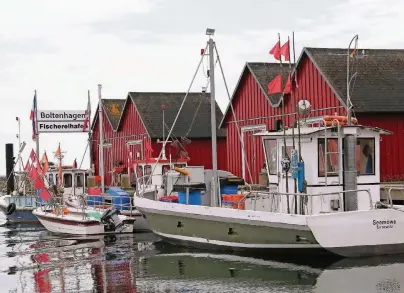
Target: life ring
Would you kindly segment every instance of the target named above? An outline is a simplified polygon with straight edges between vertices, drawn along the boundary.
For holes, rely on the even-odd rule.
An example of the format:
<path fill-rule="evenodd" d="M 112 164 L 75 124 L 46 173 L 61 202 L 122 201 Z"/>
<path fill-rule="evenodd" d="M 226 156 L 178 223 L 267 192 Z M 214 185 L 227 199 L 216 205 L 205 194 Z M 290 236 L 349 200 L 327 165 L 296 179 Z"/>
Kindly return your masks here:
<path fill-rule="evenodd" d="M 190 172 L 182 168 L 176 167 L 175 166 L 174 170 L 186 176 L 189 176 L 190 174 Z"/>
<path fill-rule="evenodd" d="M 7 207 L 6 211 L 6 215 L 10 215 L 14 213 L 16 209 L 16 204 L 14 203 L 10 203 Z"/>

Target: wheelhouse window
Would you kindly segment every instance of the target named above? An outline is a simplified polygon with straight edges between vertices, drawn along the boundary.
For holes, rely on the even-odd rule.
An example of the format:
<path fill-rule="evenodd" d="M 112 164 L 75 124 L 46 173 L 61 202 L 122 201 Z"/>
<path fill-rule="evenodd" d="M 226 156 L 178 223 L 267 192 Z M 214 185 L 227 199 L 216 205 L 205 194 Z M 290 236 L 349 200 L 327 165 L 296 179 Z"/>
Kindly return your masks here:
<path fill-rule="evenodd" d="M 75 177 L 76 183 L 75 181 L 75 186 L 78 187 L 83 187 L 84 185 L 84 174 L 76 174 Z"/>
<path fill-rule="evenodd" d="M 169 171 L 170 167 L 169 165 L 163 165 L 162 168 L 162 175 L 163 175 Z"/>
<path fill-rule="evenodd" d="M 48 177 L 48 181 L 49 185 L 54 185 L 54 178 L 53 174 L 49 174 Z"/>
<path fill-rule="evenodd" d="M 356 164 L 358 175 L 375 175 L 375 138 L 358 138 L 356 148 Z"/>
<path fill-rule="evenodd" d="M 274 139 L 266 139 L 265 141 L 264 139 L 265 153 L 266 151 L 267 164 L 270 176 L 271 175 L 276 175 L 277 173 L 277 141 Z"/>
<path fill-rule="evenodd" d="M 63 177 L 63 185 L 65 188 L 69 188 L 72 187 L 72 174 L 64 174 Z"/>
<path fill-rule="evenodd" d="M 318 138 L 318 177 L 324 177 L 327 171 L 327 177 L 338 176 L 338 140 L 335 138 L 327 139 L 327 157 L 325 153 L 326 152 L 325 145 L 325 138 Z M 327 170 L 325 170 L 325 164 L 327 158 Z"/>
<path fill-rule="evenodd" d="M 150 185 L 152 182 L 152 178 L 150 178 L 152 173 L 152 169 L 151 165 L 145 165 L 144 168 L 145 179 L 144 179 L 146 183 L 150 180 L 150 183 L 149 181 Z"/>

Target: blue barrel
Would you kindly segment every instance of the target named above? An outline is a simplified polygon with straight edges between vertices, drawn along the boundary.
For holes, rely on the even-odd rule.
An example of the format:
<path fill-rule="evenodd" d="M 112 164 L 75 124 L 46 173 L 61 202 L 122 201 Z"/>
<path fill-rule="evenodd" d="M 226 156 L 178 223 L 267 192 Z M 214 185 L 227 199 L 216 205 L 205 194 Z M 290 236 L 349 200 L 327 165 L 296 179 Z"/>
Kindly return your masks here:
<path fill-rule="evenodd" d="M 231 177 L 227 177 L 221 178 L 219 179 L 220 183 L 220 194 L 223 195 L 230 195 L 237 194 L 238 192 L 238 186 L 240 185 L 244 185 L 245 183 L 243 179 L 239 177 L 233 176 L 229 176 Z"/>
<path fill-rule="evenodd" d="M 220 188 L 221 195 L 222 194 L 226 194 L 230 195 L 233 194 L 237 194 L 238 192 L 238 185 L 226 185 L 228 186 L 224 186 Z"/>
<path fill-rule="evenodd" d="M 129 194 L 120 188 L 118 187 L 110 187 L 107 192 L 111 197 L 113 206 L 119 210 L 130 210 L 131 208 L 131 198 Z"/>
<path fill-rule="evenodd" d="M 197 190 L 198 191 L 190 191 L 189 193 L 188 204 L 191 205 L 202 205 L 202 198 L 201 191 Z M 181 191 L 179 192 L 178 193 L 178 202 L 181 204 L 186 204 L 186 193 L 185 191 Z"/>

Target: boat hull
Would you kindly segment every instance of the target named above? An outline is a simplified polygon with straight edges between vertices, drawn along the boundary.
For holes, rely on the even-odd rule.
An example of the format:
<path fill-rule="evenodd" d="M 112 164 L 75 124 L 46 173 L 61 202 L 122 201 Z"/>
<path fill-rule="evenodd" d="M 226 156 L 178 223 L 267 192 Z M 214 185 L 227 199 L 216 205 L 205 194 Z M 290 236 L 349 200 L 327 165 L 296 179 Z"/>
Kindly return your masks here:
<path fill-rule="evenodd" d="M 84 221 L 79 215 L 75 215 L 61 216 L 55 215 L 50 212 L 45 212 L 37 209 L 33 213 L 38 219 L 43 226 L 50 232 L 63 234 L 82 235 L 114 234 L 118 232 L 112 231 L 105 231 L 104 225 L 95 219 L 93 220 L 88 219 Z M 127 233 L 133 231 L 133 225 L 134 221 L 130 219 L 125 221 L 125 229 L 120 233 Z"/>
<path fill-rule="evenodd" d="M 404 210 L 390 209 L 379 209 L 310 215 L 296 215 L 221 208 L 201 206 L 195 206 L 158 202 L 138 197 L 136 201 L 137 208 L 146 216 L 152 231 L 170 243 L 199 248 L 238 251 L 251 251 L 259 253 L 275 253 L 300 254 L 318 254 L 328 250 L 328 253 L 344 257 L 358 257 L 404 253 L 404 236 L 400 231 L 404 230 Z"/>
<path fill-rule="evenodd" d="M 134 219 L 133 227 L 133 231 L 134 233 L 141 232 L 149 232 L 151 231 L 146 219 L 143 216 L 139 211 L 135 210 L 129 211 L 131 210 L 120 210 L 120 214 Z M 70 199 L 66 201 L 66 205 L 70 212 L 75 213 L 82 213 L 82 209 L 79 208 L 79 203 L 75 200 Z M 98 208 L 94 208 L 90 206 L 91 207 L 86 207 L 85 211 L 87 212 L 96 210 L 102 212 L 108 210 L 106 209 Z"/>
<path fill-rule="evenodd" d="M 19 223 L 38 223 L 38 219 L 31 212 L 37 208 L 36 203 L 36 198 L 33 196 L 6 196 L 8 195 L 0 197 L 0 209 L 5 216 L 8 222 Z M 11 214 L 7 216 L 7 208 L 11 201 L 16 204 L 16 210 Z"/>
<path fill-rule="evenodd" d="M 236 216 L 246 211 L 230 210 L 226 209 L 191 206 L 150 201 L 156 207 L 146 206 L 137 204 L 139 211 L 144 214 L 153 232 L 166 241 L 173 244 L 189 247 L 193 247 L 201 249 L 212 249 L 225 251 L 250 252 L 257 252 L 264 253 L 272 251 L 292 253 L 316 253 L 325 252 L 323 248 L 318 244 L 310 230 L 306 225 L 292 224 L 288 224 L 284 223 L 271 225 L 258 219 L 243 219 Z M 208 213 L 209 209 L 214 209 L 225 212 L 233 216 L 229 216 L 223 215 L 219 217 Z M 174 210 L 178 207 L 191 210 L 185 213 Z M 198 214 L 196 211 L 190 211 L 199 209 L 206 212 Z M 145 198 L 140 201 L 149 201 Z M 246 212 L 251 214 L 252 211 Z M 161 209 L 157 208 L 161 205 Z"/>

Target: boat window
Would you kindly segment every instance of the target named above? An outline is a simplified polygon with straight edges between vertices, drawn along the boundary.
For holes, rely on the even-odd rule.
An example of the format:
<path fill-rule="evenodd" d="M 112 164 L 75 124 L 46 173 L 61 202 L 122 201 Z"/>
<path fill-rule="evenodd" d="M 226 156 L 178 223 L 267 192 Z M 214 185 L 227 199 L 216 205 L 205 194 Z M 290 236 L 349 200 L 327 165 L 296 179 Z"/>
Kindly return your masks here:
<path fill-rule="evenodd" d="M 144 168 L 144 174 L 145 174 L 144 178 L 145 182 L 148 182 L 149 179 L 151 174 L 152 174 L 152 169 L 151 165 L 145 165 Z M 149 183 L 151 184 L 152 182 L 152 178 L 151 178 Z"/>
<path fill-rule="evenodd" d="M 356 164 L 358 175 L 375 175 L 374 165 L 375 165 L 375 138 L 357 138 L 356 155 Z"/>
<path fill-rule="evenodd" d="M 54 178 L 53 174 L 49 174 L 48 177 L 48 181 L 49 185 L 53 185 L 54 183 Z"/>
<path fill-rule="evenodd" d="M 162 175 L 163 175 L 170 170 L 170 166 L 168 165 L 163 165 L 162 168 Z"/>
<path fill-rule="evenodd" d="M 75 179 L 76 179 L 75 186 L 76 187 L 83 187 L 84 185 L 84 174 L 76 174 Z"/>
<path fill-rule="evenodd" d="M 84 186 L 88 186 L 87 185 L 89 174 L 85 173 L 85 179 Z"/>
<path fill-rule="evenodd" d="M 63 177 L 63 184 L 65 188 L 73 187 L 72 186 L 72 174 L 64 174 Z"/>
<path fill-rule="evenodd" d="M 335 137 L 331 139 L 327 139 L 327 177 L 338 176 L 338 141 Z M 319 138 L 318 141 L 318 177 L 325 177 L 325 138 Z"/>
<path fill-rule="evenodd" d="M 268 170 L 270 175 L 276 175 L 277 173 L 277 141 L 274 139 L 265 139 L 264 142 L 265 149 L 267 161 Z"/>

